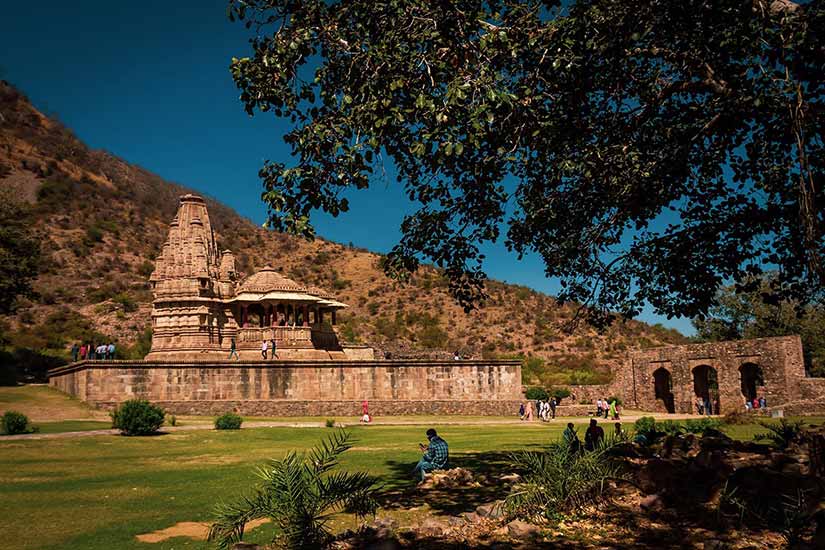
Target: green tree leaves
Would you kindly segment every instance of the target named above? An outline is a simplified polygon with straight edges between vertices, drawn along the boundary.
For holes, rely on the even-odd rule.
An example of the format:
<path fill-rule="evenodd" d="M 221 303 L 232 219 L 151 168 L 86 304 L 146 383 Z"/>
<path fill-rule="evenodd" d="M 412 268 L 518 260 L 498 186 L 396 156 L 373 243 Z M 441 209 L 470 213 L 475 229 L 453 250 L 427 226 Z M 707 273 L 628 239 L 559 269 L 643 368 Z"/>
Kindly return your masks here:
<path fill-rule="evenodd" d="M 546 275 L 562 280 L 560 299 L 587 304 L 590 321 L 604 324 L 616 313 L 633 317 L 648 302 L 661 314 L 694 316 L 708 310 L 721 283 L 779 267 L 778 296 L 799 300 L 821 299 L 825 250 L 822 179 L 825 118 L 822 39 L 825 17 L 824 3 L 737 2 L 585 0 L 556 11 L 557 2 L 503 0 L 438 3 L 419 1 L 232 0 L 229 12 L 255 27 L 251 56 L 233 60 L 231 70 L 247 112 L 269 111 L 294 123 L 285 139 L 297 159 L 293 167 L 268 163 L 261 172 L 273 228 L 312 237 L 311 211 L 320 210 L 336 215 L 348 211 L 342 190 L 369 187 L 380 175 L 379 157 L 389 159 L 397 169 L 399 183 L 420 209 L 402 221 L 402 241 L 389 253 L 387 265 L 395 276 L 426 259 L 445 269 L 453 295 L 468 309 L 484 298 L 483 244 L 502 238 L 517 255 L 536 253 L 544 259 Z"/>

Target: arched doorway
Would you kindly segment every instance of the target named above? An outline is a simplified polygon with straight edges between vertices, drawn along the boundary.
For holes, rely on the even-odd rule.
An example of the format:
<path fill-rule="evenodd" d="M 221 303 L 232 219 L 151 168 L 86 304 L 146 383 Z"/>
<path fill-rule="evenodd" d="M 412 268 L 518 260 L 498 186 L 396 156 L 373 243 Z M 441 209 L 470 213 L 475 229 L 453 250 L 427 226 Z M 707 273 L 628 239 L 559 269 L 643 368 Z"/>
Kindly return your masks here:
<path fill-rule="evenodd" d="M 741 387 L 741 393 L 748 401 L 752 401 L 758 396 L 758 386 L 764 386 L 764 378 L 762 368 L 753 363 L 745 363 L 739 367 Z"/>
<path fill-rule="evenodd" d="M 699 365 L 692 370 L 695 396 L 702 399 L 705 411 L 709 414 L 718 414 L 720 408 L 718 382 L 718 374 L 716 369 L 708 365 Z"/>
<path fill-rule="evenodd" d="M 665 408 L 668 413 L 675 413 L 674 397 L 672 391 L 672 377 L 670 372 L 666 368 L 662 367 L 653 372 L 655 396 L 656 400 L 661 400 Z"/>

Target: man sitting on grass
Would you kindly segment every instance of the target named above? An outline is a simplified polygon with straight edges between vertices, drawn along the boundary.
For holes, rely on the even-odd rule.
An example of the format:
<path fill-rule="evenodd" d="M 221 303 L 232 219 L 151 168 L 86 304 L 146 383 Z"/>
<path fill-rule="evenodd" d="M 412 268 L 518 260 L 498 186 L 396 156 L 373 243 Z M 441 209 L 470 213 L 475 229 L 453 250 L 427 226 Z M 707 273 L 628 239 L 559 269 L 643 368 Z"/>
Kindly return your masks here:
<path fill-rule="evenodd" d="M 435 429 L 431 428 L 427 430 L 426 435 L 429 441 L 428 445 L 419 444 L 419 448 L 425 453 L 419 461 L 412 473 L 415 476 L 419 477 L 420 481 L 424 481 L 426 472 L 437 470 L 446 469 L 448 465 L 448 456 L 449 454 L 447 442 L 438 436 Z"/>

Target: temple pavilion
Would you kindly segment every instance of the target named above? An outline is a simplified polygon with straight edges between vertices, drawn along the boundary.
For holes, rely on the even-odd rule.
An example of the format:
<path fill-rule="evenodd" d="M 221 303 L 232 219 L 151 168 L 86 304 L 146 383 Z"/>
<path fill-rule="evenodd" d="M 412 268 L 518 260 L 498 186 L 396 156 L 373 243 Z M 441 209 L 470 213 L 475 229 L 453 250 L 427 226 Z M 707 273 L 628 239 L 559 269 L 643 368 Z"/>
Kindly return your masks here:
<path fill-rule="evenodd" d="M 269 265 L 243 279 L 235 268 L 235 258 L 230 250 L 219 251 L 204 199 L 191 194 L 181 197 L 178 212 L 170 224 L 168 237 L 163 246 L 150 279 L 154 297 L 152 317 L 152 346 L 146 360 L 228 360 L 233 339 L 241 360 L 261 360 L 261 343 L 275 341 L 279 359 L 373 359 L 372 349 L 362 347 L 343 347 L 339 341 L 335 329 L 337 311 L 347 306 L 322 289 L 290 280 Z"/>

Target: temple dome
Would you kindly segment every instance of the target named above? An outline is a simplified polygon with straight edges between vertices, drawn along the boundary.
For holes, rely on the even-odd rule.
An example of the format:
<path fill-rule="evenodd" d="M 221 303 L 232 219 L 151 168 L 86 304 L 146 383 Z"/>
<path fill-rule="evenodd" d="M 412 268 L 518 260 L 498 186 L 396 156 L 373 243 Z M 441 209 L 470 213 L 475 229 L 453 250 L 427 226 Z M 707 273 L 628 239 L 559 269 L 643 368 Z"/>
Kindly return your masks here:
<path fill-rule="evenodd" d="M 286 292 L 307 293 L 307 287 L 286 277 L 277 272 L 270 266 L 265 266 L 259 271 L 250 276 L 242 282 L 237 291 L 238 294 L 245 293 L 265 293 L 277 291 L 280 292 Z"/>

